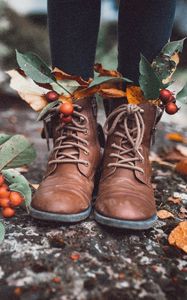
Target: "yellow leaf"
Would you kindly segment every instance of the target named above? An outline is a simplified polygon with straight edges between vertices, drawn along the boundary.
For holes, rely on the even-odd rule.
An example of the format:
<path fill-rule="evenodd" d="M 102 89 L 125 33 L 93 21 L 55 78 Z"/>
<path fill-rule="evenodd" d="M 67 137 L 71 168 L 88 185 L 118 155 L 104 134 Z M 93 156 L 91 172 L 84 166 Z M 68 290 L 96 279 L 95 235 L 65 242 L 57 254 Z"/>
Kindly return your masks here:
<path fill-rule="evenodd" d="M 178 248 L 183 250 L 186 254 L 187 252 L 187 221 L 182 221 L 184 222 L 179 223 L 179 225 L 172 230 L 168 238 L 168 240 L 169 244 L 174 246 Z"/>
<path fill-rule="evenodd" d="M 157 213 L 158 218 L 163 219 L 174 218 L 174 215 L 170 212 L 166 210 L 159 210 Z"/>
<path fill-rule="evenodd" d="M 182 143 L 185 142 L 185 138 L 182 134 L 174 132 L 166 134 L 165 138 L 171 141 L 180 142 Z"/>
<path fill-rule="evenodd" d="M 131 104 L 139 104 L 145 101 L 145 99 L 143 95 L 143 93 L 140 87 L 138 86 L 127 86 L 126 91 L 126 96 L 128 100 L 128 103 Z"/>

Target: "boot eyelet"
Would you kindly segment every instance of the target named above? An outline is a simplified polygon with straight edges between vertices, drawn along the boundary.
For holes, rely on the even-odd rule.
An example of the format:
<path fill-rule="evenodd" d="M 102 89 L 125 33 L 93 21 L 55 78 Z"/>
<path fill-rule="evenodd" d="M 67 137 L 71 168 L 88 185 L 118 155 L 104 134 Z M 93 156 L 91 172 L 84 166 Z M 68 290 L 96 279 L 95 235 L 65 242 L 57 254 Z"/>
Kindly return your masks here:
<path fill-rule="evenodd" d="M 89 165 L 88 161 L 87 163 L 86 161 L 85 166 L 88 167 Z"/>
<path fill-rule="evenodd" d="M 86 155 L 89 155 L 89 152 L 88 151 L 84 151 L 85 156 Z"/>
<path fill-rule="evenodd" d="M 84 133 L 86 135 L 88 135 L 88 130 L 85 130 Z"/>

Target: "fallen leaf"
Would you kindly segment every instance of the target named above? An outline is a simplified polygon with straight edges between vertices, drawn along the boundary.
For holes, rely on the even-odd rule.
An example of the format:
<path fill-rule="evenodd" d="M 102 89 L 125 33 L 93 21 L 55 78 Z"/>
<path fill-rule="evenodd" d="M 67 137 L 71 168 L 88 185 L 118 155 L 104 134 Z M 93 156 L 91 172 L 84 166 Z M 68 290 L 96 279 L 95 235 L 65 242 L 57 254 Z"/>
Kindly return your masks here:
<path fill-rule="evenodd" d="M 100 74 L 98 75 L 101 76 L 107 76 L 118 77 L 122 77 L 122 74 L 120 73 L 116 70 L 108 70 L 103 68 L 102 64 L 98 63 L 97 62 L 94 66 L 94 71 Z"/>
<path fill-rule="evenodd" d="M 35 111 L 39 111 L 43 109 L 47 104 L 47 100 L 45 98 L 44 94 L 46 94 L 49 90 L 46 89 L 39 86 L 33 81 L 32 80 L 21 75 L 18 71 L 14 70 L 11 70 L 6 72 L 11 78 L 10 85 L 11 88 L 17 91 L 21 98 L 27 102 Z"/>
<path fill-rule="evenodd" d="M 182 221 L 184 222 L 180 222 L 179 225 L 172 230 L 168 238 L 168 240 L 169 244 L 174 246 L 182 250 L 186 253 L 187 253 L 187 221 Z"/>
<path fill-rule="evenodd" d="M 129 104 L 139 104 L 145 101 L 145 99 L 143 95 L 143 93 L 140 87 L 138 86 L 127 86 L 126 90 L 126 94 L 127 98 Z"/>
<path fill-rule="evenodd" d="M 186 143 L 187 142 L 185 137 L 180 133 L 173 132 L 171 133 L 167 133 L 165 136 L 165 138 L 171 141 L 179 142 L 184 143 Z"/>
<path fill-rule="evenodd" d="M 166 210 L 159 210 L 157 213 L 158 218 L 163 219 L 174 218 L 174 215 L 170 212 Z"/>
<path fill-rule="evenodd" d="M 175 168 L 176 172 L 177 172 L 183 175 L 187 176 L 187 159 L 183 159 L 185 160 L 181 160 L 181 161 L 177 163 Z"/>
<path fill-rule="evenodd" d="M 176 198 L 171 196 L 171 197 L 168 198 L 168 201 L 173 203 L 174 204 L 181 204 L 181 199 L 180 198 Z"/>

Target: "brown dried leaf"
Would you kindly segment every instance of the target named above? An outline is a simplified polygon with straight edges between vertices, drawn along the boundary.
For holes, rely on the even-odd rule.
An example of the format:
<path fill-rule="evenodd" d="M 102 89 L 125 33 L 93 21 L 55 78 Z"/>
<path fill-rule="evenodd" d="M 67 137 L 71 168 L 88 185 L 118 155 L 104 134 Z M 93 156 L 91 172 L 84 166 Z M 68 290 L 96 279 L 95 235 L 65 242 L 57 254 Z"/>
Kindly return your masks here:
<path fill-rule="evenodd" d="M 144 102 L 145 100 L 143 93 L 140 87 L 138 86 L 127 86 L 126 91 L 126 96 L 128 100 L 128 103 L 131 104 L 139 104 Z"/>
<path fill-rule="evenodd" d="M 92 79 L 93 78 L 89 78 L 89 80 L 87 81 L 82 78 L 83 77 L 68 74 L 56 67 L 55 67 L 52 72 L 53 75 L 55 76 L 56 80 L 73 80 L 77 82 L 82 86 L 86 87 L 91 83 Z"/>
<path fill-rule="evenodd" d="M 102 64 L 98 63 L 97 62 L 94 66 L 94 71 L 100 74 L 98 75 L 101 76 L 105 76 L 118 77 L 122 77 L 122 74 L 115 70 L 108 70 L 103 68 Z"/>
<path fill-rule="evenodd" d="M 38 112 L 39 111 L 40 111 L 48 104 L 46 100 L 45 96 L 40 96 L 33 94 L 26 93 L 20 92 L 19 92 L 18 93 L 22 99 L 26 101 L 33 109 L 34 110 Z"/>
<path fill-rule="evenodd" d="M 122 90 L 117 89 L 113 88 L 107 88 L 109 89 L 104 88 L 106 89 L 101 89 L 99 92 L 100 95 L 105 98 L 121 98 L 126 96 L 126 93 Z"/>
<path fill-rule="evenodd" d="M 186 253 L 187 253 L 187 221 L 182 221 L 184 222 L 179 223 L 179 225 L 172 230 L 168 238 L 168 240 L 169 244 L 174 246 L 182 250 Z"/>
<path fill-rule="evenodd" d="M 158 218 L 163 219 L 174 218 L 174 215 L 170 212 L 166 210 L 159 210 L 157 213 Z"/>
<path fill-rule="evenodd" d="M 111 91 L 111 94 L 107 96 L 109 97 L 107 98 L 112 98 L 112 93 L 116 95 L 117 95 L 118 92 L 118 96 L 120 93 L 120 97 L 124 97 L 125 93 L 125 92 L 120 89 L 116 88 L 116 86 L 120 83 L 116 83 L 116 81 L 112 81 L 112 80 L 109 82 L 105 82 L 91 86 L 92 87 L 82 88 L 80 87 L 73 92 L 73 99 L 79 100 L 78 99 L 87 97 L 91 96 L 96 93 L 102 93 L 103 89 L 108 95 Z M 114 97 L 116 98 L 116 96 L 113 96 Z"/>
<path fill-rule="evenodd" d="M 10 70 L 12 71 L 7 71 L 7 74 L 11 77 L 10 86 L 12 88 L 17 91 L 21 98 L 29 104 L 35 111 L 39 111 L 43 109 L 47 104 L 47 100 L 45 99 L 44 94 L 48 92 L 48 90 L 38 86 L 35 82 L 30 79 L 26 78 L 20 74 L 17 70 Z"/>
<path fill-rule="evenodd" d="M 174 204 L 181 204 L 181 199 L 179 198 L 175 198 L 171 196 L 168 198 L 168 201 L 173 203 Z"/>
<path fill-rule="evenodd" d="M 176 164 L 175 170 L 179 173 L 183 175 L 187 176 L 187 159 L 183 159 L 185 160 L 182 160 Z"/>

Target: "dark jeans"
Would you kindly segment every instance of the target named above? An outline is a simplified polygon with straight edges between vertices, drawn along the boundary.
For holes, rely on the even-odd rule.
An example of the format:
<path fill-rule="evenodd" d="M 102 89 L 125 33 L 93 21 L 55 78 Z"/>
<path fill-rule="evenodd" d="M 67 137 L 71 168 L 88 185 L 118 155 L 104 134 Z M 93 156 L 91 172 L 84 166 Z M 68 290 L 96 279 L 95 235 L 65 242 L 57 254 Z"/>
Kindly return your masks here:
<path fill-rule="evenodd" d="M 51 51 L 52 65 L 60 68 L 68 73 L 81 76 L 86 79 L 93 76 L 93 66 L 95 58 L 95 54 L 100 18 L 100 0 L 48 0 L 48 21 Z M 121 0 L 119 8 L 118 33 L 118 70 L 125 76 L 133 80 L 137 84 L 139 75 L 138 68 L 141 52 L 151 62 L 168 40 L 171 34 L 174 18 L 176 4 L 176 0 Z"/>

